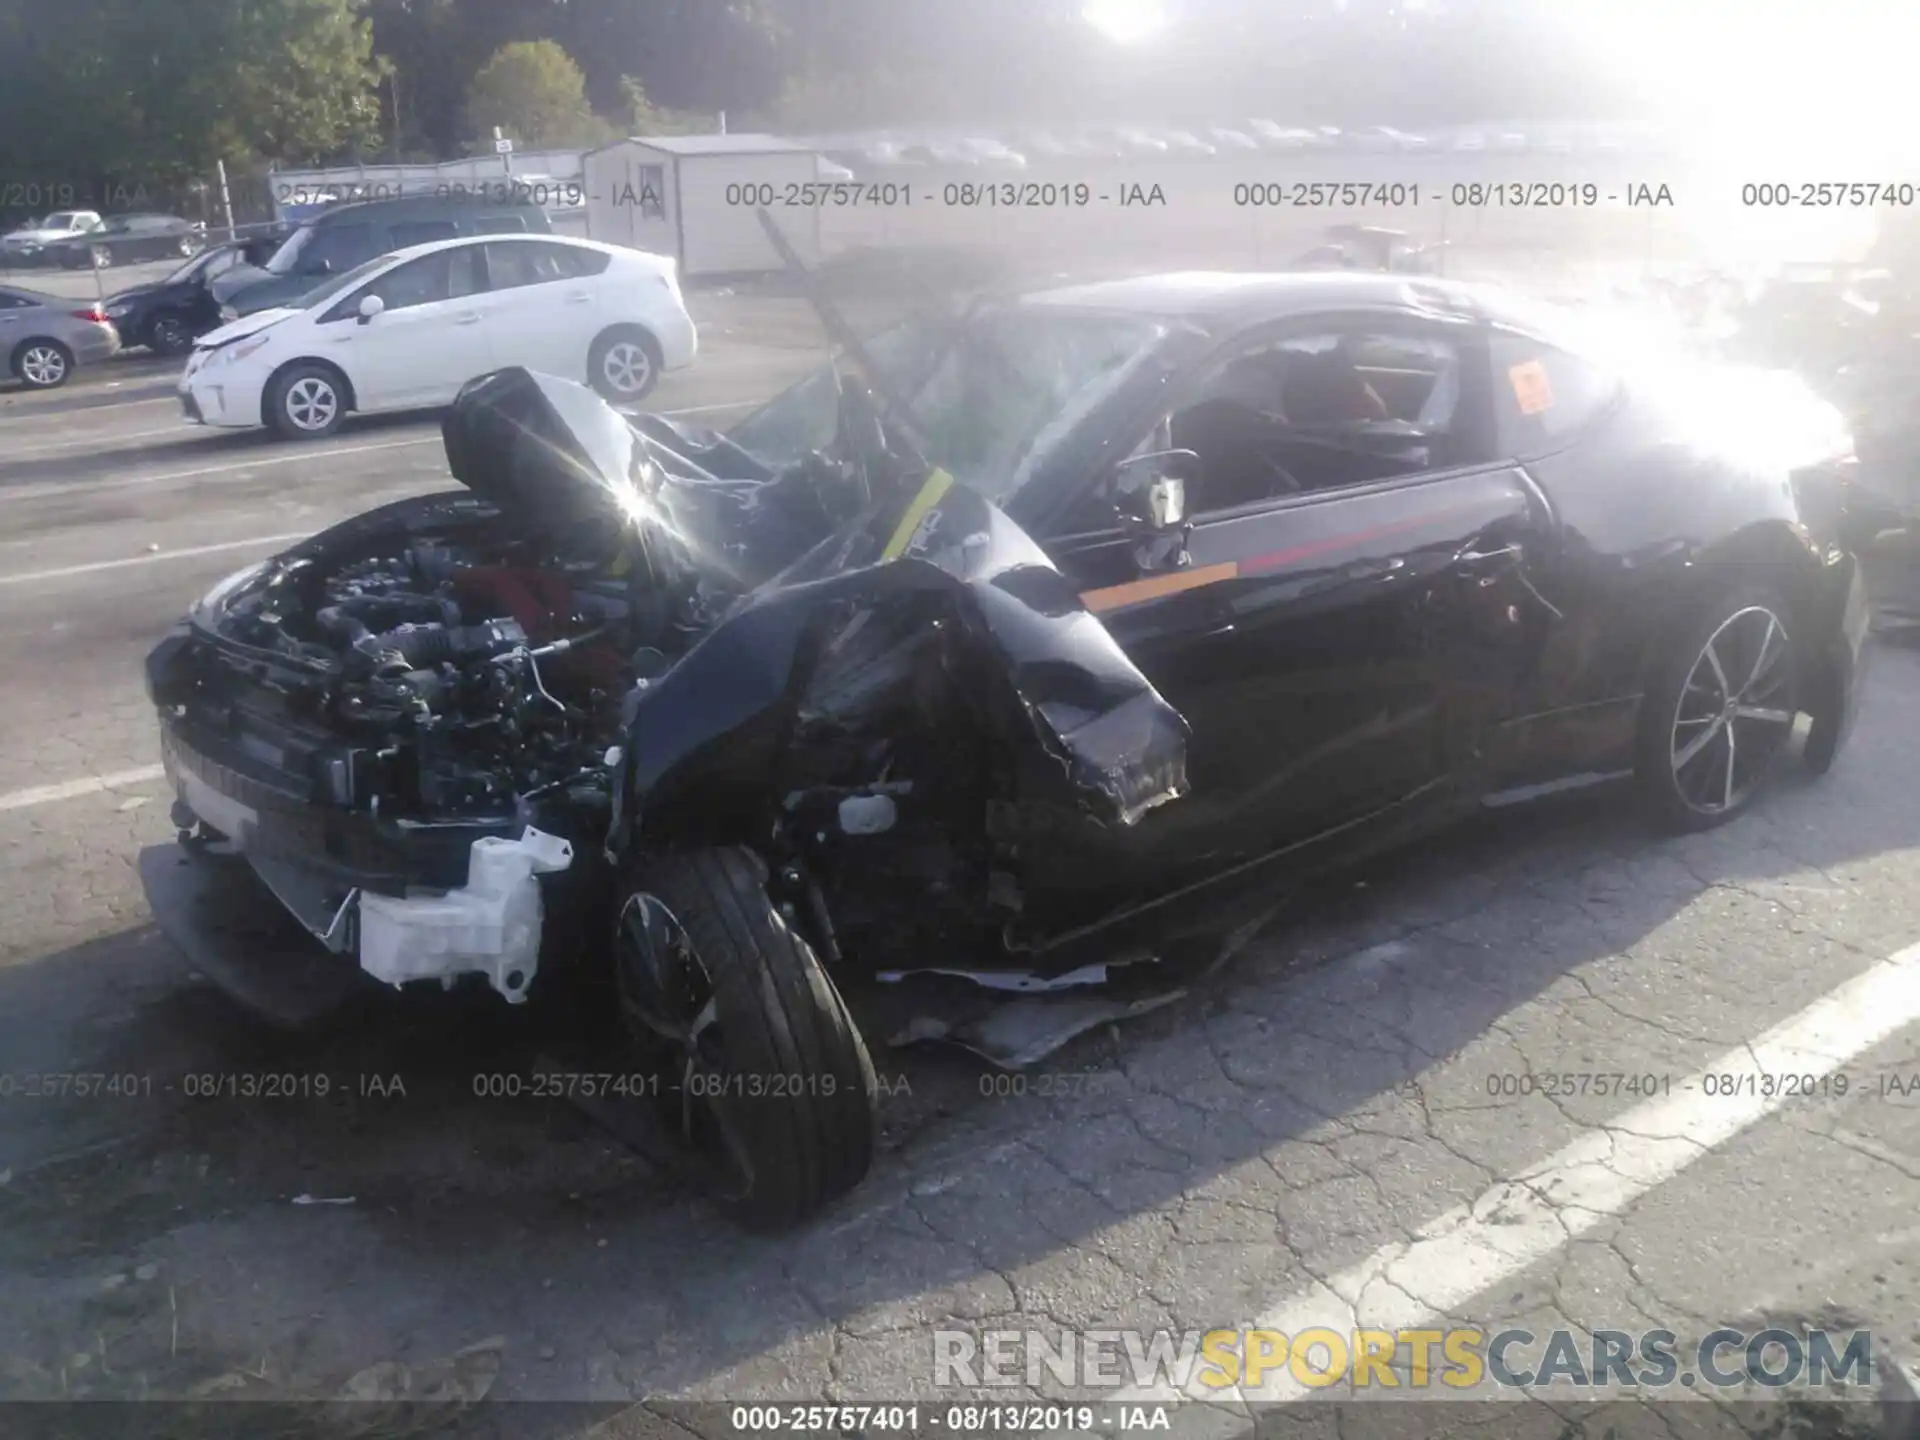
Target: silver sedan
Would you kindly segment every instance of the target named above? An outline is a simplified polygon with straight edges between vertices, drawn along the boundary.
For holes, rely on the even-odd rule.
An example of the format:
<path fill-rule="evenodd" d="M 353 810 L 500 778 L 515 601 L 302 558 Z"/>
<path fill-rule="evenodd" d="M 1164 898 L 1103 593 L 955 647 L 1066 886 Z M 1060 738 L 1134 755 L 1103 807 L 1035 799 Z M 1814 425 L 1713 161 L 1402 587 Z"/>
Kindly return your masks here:
<path fill-rule="evenodd" d="M 75 300 L 11 286 L 0 286 L 0 357 L 6 371 L 30 389 L 52 389 L 64 384 L 78 366 L 106 360 L 121 347 L 117 330 L 100 309 Z"/>

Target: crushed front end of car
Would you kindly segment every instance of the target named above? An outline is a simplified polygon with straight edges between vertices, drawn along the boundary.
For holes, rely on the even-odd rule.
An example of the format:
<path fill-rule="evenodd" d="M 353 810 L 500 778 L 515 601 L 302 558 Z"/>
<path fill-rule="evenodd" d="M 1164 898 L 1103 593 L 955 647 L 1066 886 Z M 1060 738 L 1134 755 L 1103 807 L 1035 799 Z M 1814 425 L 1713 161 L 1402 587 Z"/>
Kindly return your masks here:
<path fill-rule="evenodd" d="M 858 1091 L 871 1070 L 857 1025 L 840 1016 L 839 985 L 907 971 L 1023 971 L 1041 930 L 1084 922 L 1115 901 L 1090 880 L 1064 903 L 1028 889 L 1029 858 L 1040 846 L 1079 845 L 1095 870 L 1104 844 L 1185 791 L 1186 724 L 1141 676 L 1035 543 L 997 508 L 941 470 L 902 463 L 886 445 L 770 465 L 721 436 L 650 416 L 630 423 L 582 386 L 513 369 L 472 381 L 443 422 L 449 467 L 467 490 L 402 501 L 348 521 L 217 586 L 149 655 L 147 669 L 182 845 L 142 859 L 157 918 L 204 970 L 260 1010 L 292 1022 L 332 1009 L 355 984 L 483 981 L 517 1004 L 550 969 L 612 962 L 633 1040 L 659 1074 L 784 1069 Z M 860 1107 L 827 1121 L 831 1098 L 793 1093 L 784 1119 L 744 1141 L 765 1183 L 746 1186 L 739 1213 L 768 1222 L 795 1218 L 859 1177 L 865 1159 L 767 1158 L 811 1125 L 830 1137 L 861 1130 Z M 238 900 L 242 867 L 305 932 L 296 946 Z M 826 1038 L 768 1053 L 759 1026 L 798 1026 L 796 1005 L 818 1007 Z M 751 1015 L 781 985 L 803 1000 Z"/>

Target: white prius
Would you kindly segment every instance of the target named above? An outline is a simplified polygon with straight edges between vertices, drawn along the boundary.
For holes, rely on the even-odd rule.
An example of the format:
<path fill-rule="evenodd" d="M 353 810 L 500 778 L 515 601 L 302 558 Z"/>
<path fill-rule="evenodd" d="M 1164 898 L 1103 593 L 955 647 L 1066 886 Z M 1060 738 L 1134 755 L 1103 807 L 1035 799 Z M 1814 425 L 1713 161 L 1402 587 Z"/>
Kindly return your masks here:
<path fill-rule="evenodd" d="M 449 403 L 467 380 L 494 369 L 516 365 L 589 384 L 615 404 L 636 403 L 652 390 L 661 373 L 693 362 L 698 340 L 670 258 L 581 239 L 544 235 L 468 237 L 419 245 L 378 257 L 323 284 L 292 307 L 263 310 L 218 328 L 197 340 L 177 388 L 187 419 L 215 427 L 268 427 L 292 438 L 319 438 L 337 430 L 346 414 L 431 408 Z"/>

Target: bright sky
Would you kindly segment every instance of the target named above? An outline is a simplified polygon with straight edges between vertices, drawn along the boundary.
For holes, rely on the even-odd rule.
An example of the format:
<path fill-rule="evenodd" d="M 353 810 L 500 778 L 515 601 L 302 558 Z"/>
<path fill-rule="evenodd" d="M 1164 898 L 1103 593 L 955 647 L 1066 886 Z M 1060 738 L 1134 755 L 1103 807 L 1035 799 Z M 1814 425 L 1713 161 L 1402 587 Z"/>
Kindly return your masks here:
<path fill-rule="evenodd" d="M 1136 44 L 1153 37 L 1163 30 L 1168 20 L 1166 8 L 1159 0 L 1089 0 L 1082 8 L 1082 16 L 1100 33 L 1119 44 Z"/>
<path fill-rule="evenodd" d="M 1822 179 L 1860 178 L 1882 163 L 1920 161 L 1920 154 L 1898 154 L 1920 138 L 1920 90 L 1911 67 L 1920 39 L 1920 9 L 1906 0 L 1597 0 L 1565 6 L 1565 15 L 1596 64 L 1635 81 L 1651 103 L 1749 165 L 1780 167 L 1795 174 L 1809 165 L 1823 167 Z"/>

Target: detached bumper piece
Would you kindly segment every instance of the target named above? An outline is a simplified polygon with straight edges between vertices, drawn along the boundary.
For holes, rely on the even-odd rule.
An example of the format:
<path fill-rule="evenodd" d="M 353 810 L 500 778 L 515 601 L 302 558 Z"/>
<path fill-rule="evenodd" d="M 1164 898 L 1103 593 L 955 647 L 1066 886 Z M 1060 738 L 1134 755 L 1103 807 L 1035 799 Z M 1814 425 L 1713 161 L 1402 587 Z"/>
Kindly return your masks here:
<path fill-rule="evenodd" d="M 239 856 L 223 846 L 184 846 L 170 843 L 143 848 L 137 864 L 152 913 L 163 934 L 185 954 L 190 963 L 241 1005 L 278 1025 L 296 1029 L 316 1024 L 371 988 L 361 971 L 321 945 Z"/>

